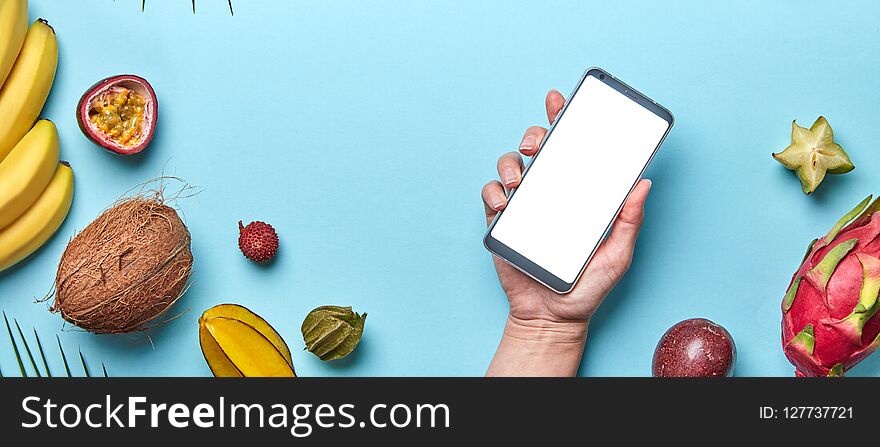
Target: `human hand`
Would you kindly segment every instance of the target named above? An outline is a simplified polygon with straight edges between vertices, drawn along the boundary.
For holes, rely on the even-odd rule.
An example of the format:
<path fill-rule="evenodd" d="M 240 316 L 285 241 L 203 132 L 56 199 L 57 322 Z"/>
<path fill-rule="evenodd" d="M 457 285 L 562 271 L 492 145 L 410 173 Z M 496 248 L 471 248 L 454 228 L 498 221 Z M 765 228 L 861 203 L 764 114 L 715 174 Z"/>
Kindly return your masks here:
<path fill-rule="evenodd" d="M 569 294 L 559 295 L 495 256 L 494 263 L 503 289 L 508 297 L 510 308 L 506 334 L 517 338 L 535 340 L 552 340 L 583 345 L 589 320 L 607 295 L 617 283 L 630 266 L 636 241 L 644 216 L 644 204 L 651 186 L 650 180 L 640 180 L 629 196 L 615 221 L 611 232 L 607 239 L 601 243 L 582 276 Z M 483 186 L 482 193 L 488 225 L 507 204 L 507 192 L 519 186 L 524 165 L 521 155 L 533 156 L 548 130 L 544 127 L 534 126 L 527 129 L 518 151 L 502 155 L 498 160 L 497 168 L 501 182 L 494 180 Z M 546 96 L 546 113 L 551 124 L 564 105 L 566 99 L 557 91 L 553 90 Z"/>

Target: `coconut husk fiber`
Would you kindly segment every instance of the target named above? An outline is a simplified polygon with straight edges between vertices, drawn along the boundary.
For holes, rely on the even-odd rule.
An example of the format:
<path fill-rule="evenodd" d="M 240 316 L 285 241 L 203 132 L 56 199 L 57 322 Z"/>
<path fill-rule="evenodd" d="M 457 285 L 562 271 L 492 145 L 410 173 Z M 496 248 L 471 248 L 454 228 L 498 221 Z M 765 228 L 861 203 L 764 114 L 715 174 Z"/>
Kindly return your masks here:
<path fill-rule="evenodd" d="M 50 310 L 60 313 L 64 320 L 93 333 L 123 333 L 147 329 L 151 323 L 172 307 L 185 290 L 191 274 L 193 262 L 190 233 L 174 209 L 164 204 L 160 195 L 146 197 L 135 197 L 123 199 L 104 212 L 70 241 L 61 258 L 55 281 L 55 302 Z"/>

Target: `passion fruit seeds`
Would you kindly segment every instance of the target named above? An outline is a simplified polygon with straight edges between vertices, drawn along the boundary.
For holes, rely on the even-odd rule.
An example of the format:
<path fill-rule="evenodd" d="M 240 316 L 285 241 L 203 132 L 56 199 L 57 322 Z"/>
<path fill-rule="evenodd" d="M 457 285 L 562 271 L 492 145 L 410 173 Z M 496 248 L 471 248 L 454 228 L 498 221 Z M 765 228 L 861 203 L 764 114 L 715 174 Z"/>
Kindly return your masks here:
<path fill-rule="evenodd" d="M 90 123 L 114 141 L 122 145 L 129 145 L 135 136 L 142 132 L 145 99 L 142 95 L 124 87 L 118 87 L 101 94 L 90 106 L 88 111 Z"/>
<path fill-rule="evenodd" d="M 149 145 L 153 136 L 158 116 L 157 98 L 152 87 L 145 79 L 132 75 L 119 75 L 100 81 L 93 86 L 81 97 L 77 110 L 77 121 L 84 135 L 96 144 L 114 153 L 125 155 L 139 153 Z"/>

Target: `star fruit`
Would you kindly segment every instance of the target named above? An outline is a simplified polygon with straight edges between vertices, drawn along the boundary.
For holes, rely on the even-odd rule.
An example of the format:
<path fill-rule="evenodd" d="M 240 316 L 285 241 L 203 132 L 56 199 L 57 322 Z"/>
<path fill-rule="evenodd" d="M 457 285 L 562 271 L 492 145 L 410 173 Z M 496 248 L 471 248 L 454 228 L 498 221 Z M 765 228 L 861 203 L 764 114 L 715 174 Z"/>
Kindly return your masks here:
<path fill-rule="evenodd" d="M 791 144 L 781 152 L 771 155 L 788 169 L 795 170 L 801 182 L 804 194 L 812 194 L 824 178 L 826 173 L 835 174 L 842 174 L 853 170 L 854 166 L 849 157 L 842 147 L 833 141 L 833 131 L 827 120 L 821 115 L 809 129 L 797 125 L 796 121 L 792 121 L 792 131 Z"/>

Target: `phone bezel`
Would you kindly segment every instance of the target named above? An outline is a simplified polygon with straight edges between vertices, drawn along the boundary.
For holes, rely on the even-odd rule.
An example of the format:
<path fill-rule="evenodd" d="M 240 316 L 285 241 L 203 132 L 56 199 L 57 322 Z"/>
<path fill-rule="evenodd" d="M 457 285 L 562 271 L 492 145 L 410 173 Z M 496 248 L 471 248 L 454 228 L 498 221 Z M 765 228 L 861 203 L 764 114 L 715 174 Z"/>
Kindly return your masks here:
<path fill-rule="evenodd" d="M 584 74 L 568 98 L 572 98 L 579 90 L 586 79 L 592 76 L 621 93 L 664 120 L 668 123 L 666 130 L 638 175 L 633 182 L 627 194 L 622 200 L 616 212 L 607 225 L 603 237 L 597 241 L 573 282 L 569 283 L 559 278 L 524 256 L 492 237 L 492 231 L 503 210 L 497 214 L 489 226 L 483 240 L 484 247 L 507 263 L 554 291 L 561 294 L 569 293 L 577 283 L 602 241 L 608 233 L 621 210 L 625 201 L 651 162 L 668 135 L 674 123 L 672 112 L 613 76 L 601 68 L 591 66 Z M 557 123 L 561 121 L 571 101 L 567 100 L 565 104 L 550 127 L 539 147 L 528 166 L 523 170 L 522 179 L 526 176 L 533 162 L 539 156 L 544 144 L 553 132 Z M 509 201 L 513 200 L 516 190 L 510 192 Z"/>

